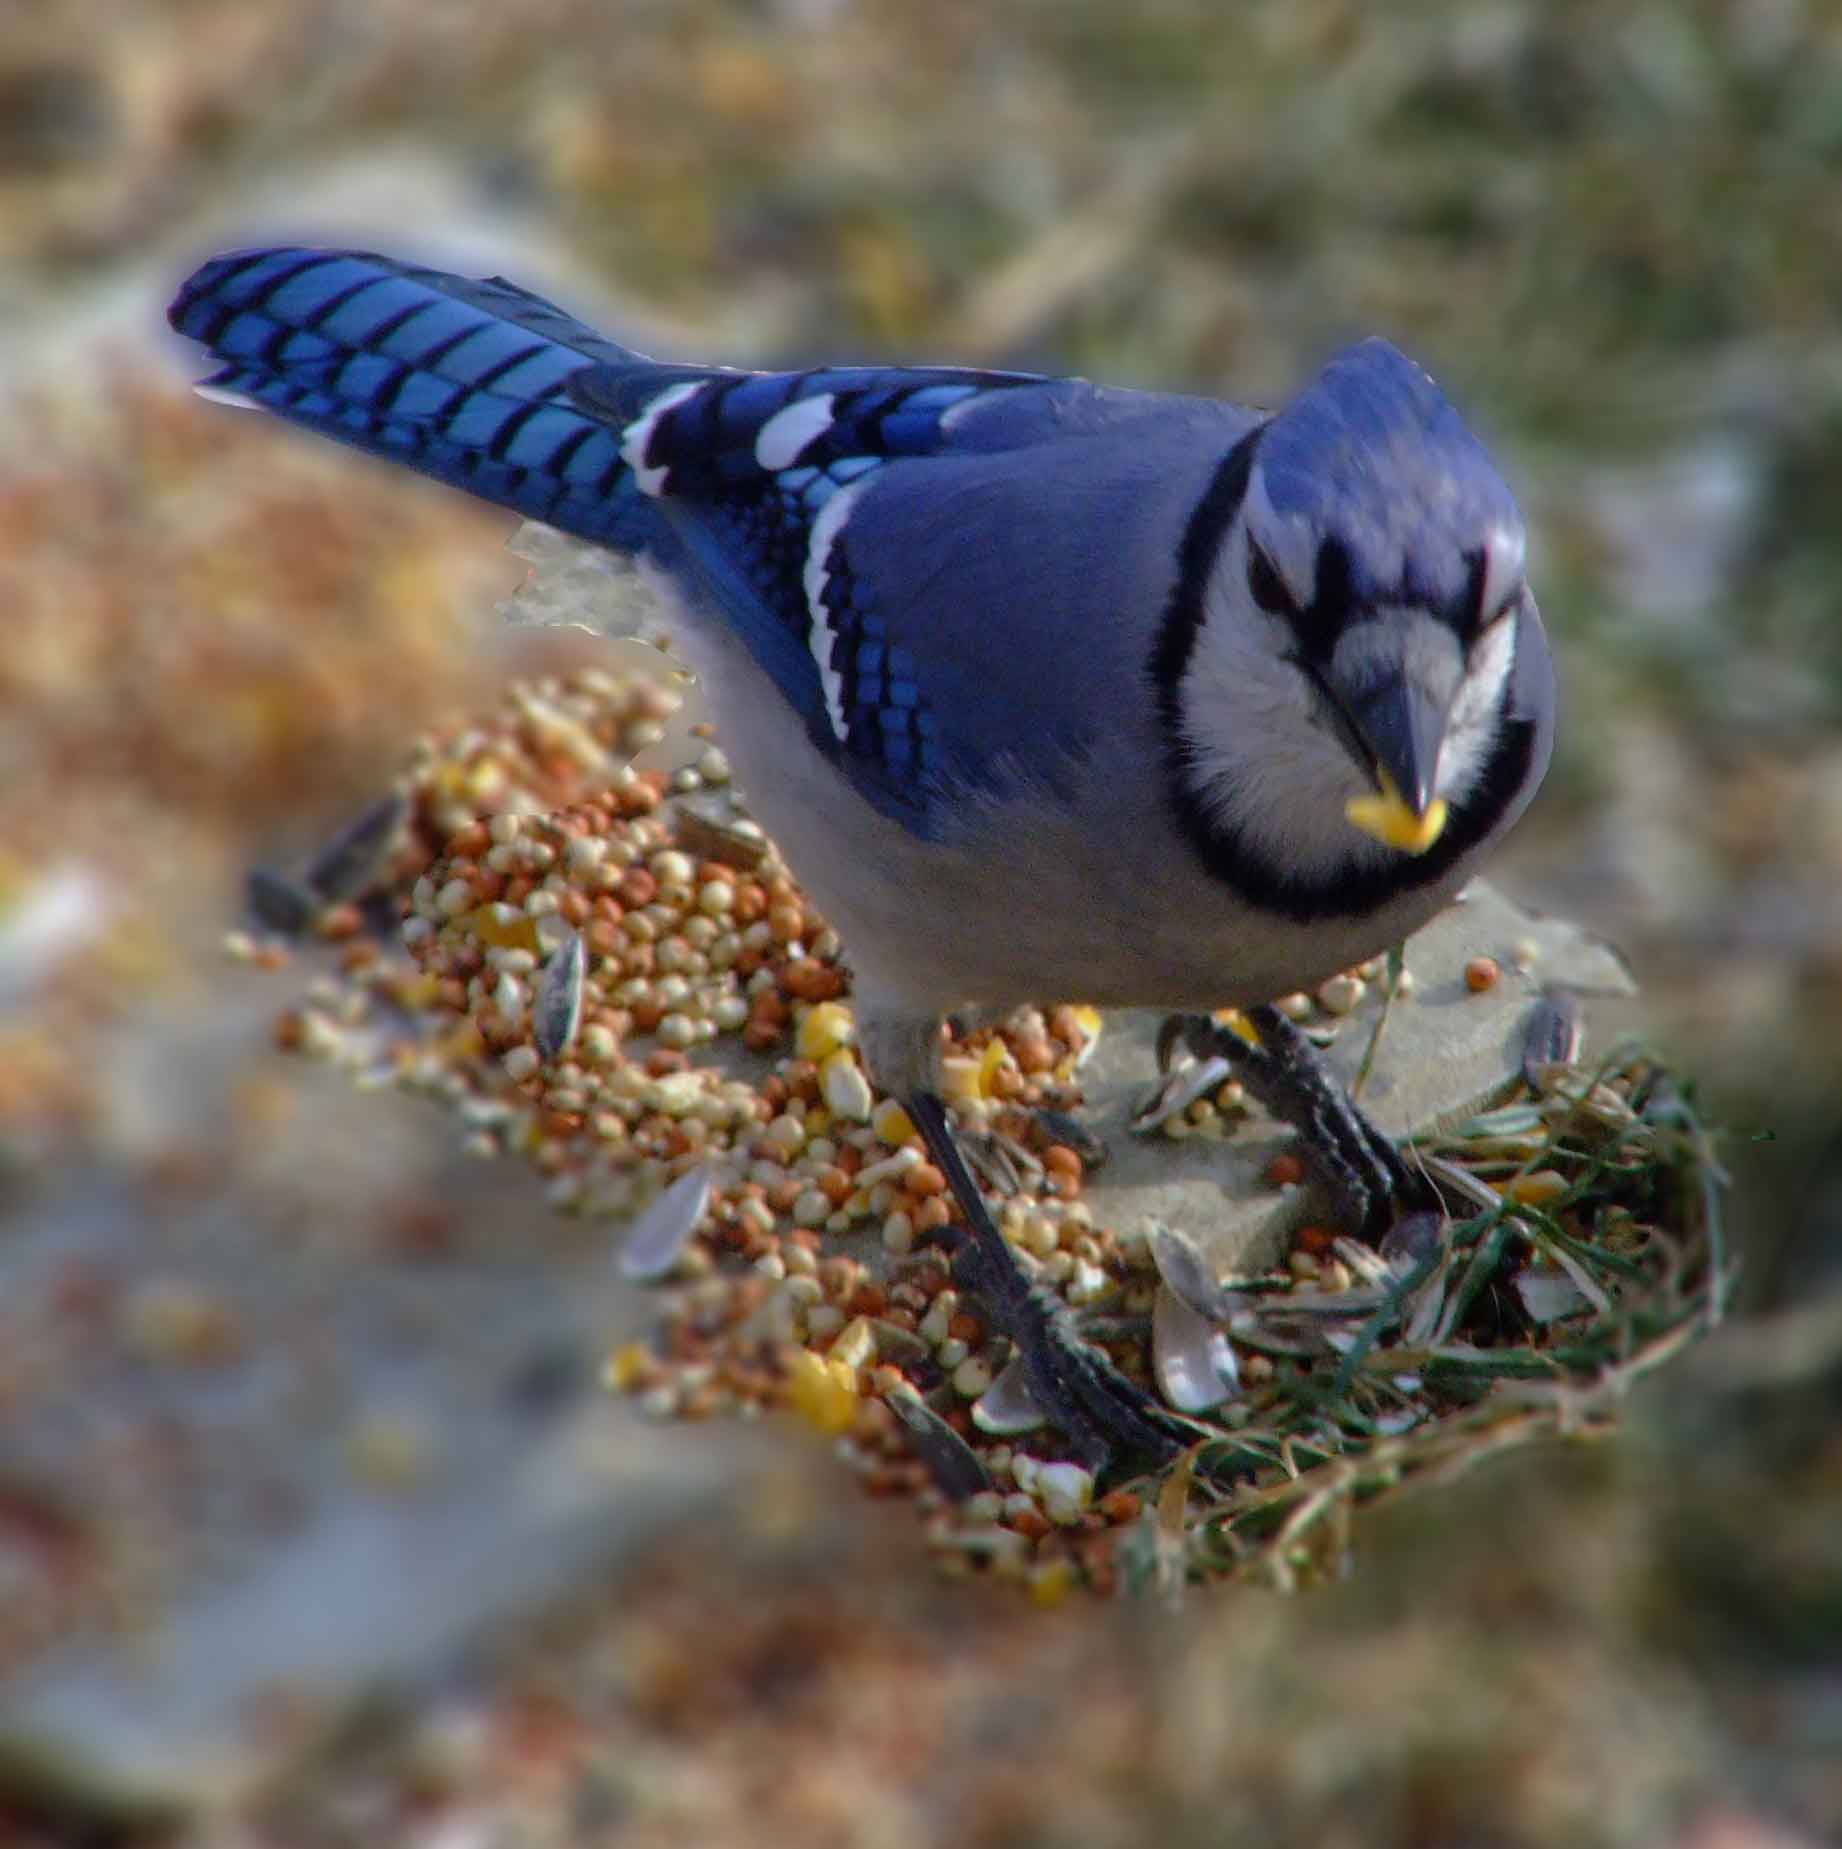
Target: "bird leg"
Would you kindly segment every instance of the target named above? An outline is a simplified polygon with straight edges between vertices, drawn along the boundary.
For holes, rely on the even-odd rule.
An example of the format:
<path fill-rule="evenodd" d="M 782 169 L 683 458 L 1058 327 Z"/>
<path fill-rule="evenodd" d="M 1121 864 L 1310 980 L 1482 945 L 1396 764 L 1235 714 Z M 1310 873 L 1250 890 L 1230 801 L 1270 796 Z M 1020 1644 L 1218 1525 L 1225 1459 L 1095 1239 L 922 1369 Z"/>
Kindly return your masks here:
<path fill-rule="evenodd" d="M 1207 1430 L 1164 1409 L 1078 1334 L 1070 1309 L 1029 1277 L 1019 1256 L 1003 1238 L 960 1151 L 940 1096 L 918 1089 L 908 1094 L 905 1104 L 967 1221 L 964 1243 L 955 1257 L 955 1271 L 967 1288 L 981 1295 L 1021 1358 L 1032 1395 L 1049 1418 L 1069 1435 L 1082 1462 L 1098 1472 L 1114 1454 L 1161 1466 L 1208 1434 Z"/>
<path fill-rule="evenodd" d="M 1410 1168 L 1393 1141 L 1377 1128 L 1328 1069 L 1309 1040 L 1271 1004 L 1245 1011 L 1255 1039 L 1206 1015 L 1172 1015 L 1161 1027 L 1157 1050 L 1161 1068 L 1179 1040 L 1197 1057 L 1227 1059 L 1241 1083 L 1274 1117 L 1300 1131 L 1304 1152 L 1329 1185 L 1342 1218 L 1369 1244 L 1377 1244 L 1392 1222 L 1394 1202 L 1414 1209 L 1438 1203 L 1430 1184 Z"/>

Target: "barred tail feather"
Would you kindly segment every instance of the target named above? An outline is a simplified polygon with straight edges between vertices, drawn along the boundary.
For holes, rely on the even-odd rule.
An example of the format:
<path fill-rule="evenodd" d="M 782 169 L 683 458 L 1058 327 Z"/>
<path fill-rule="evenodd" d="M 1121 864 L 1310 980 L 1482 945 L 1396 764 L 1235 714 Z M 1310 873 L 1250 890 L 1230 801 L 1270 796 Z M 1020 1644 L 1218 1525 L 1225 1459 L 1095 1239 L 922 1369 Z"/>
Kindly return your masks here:
<path fill-rule="evenodd" d="M 203 343 L 222 364 L 201 386 L 208 394 L 253 402 L 278 415 L 588 539 L 628 550 L 670 551 L 675 544 L 621 456 L 621 431 L 579 410 L 565 388 L 569 377 L 590 367 L 649 369 L 651 363 L 597 334 L 553 305 L 499 278 L 473 281 L 360 252 L 281 248 L 232 253 L 205 264 L 185 283 L 168 312 L 174 329 Z"/>

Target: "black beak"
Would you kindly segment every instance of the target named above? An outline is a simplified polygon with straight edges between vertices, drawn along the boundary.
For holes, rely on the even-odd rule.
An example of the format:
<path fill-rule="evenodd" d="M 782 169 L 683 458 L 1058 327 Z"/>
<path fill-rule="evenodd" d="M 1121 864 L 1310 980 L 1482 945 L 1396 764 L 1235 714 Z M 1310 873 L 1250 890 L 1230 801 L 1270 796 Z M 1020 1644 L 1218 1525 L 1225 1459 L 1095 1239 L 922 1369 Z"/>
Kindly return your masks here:
<path fill-rule="evenodd" d="M 1438 759 L 1446 727 L 1447 710 L 1418 691 L 1397 673 L 1362 697 L 1350 702 L 1344 710 L 1360 750 L 1367 755 L 1377 793 L 1350 799 L 1344 811 L 1349 822 L 1386 846 L 1414 855 L 1425 854 L 1439 840 L 1448 819 L 1448 804 L 1436 794 Z"/>
<path fill-rule="evenodd" d="M 1425 817 L 1435 800 L 1438 759 L 1446 728 L 1447 709 L 1404 680 L 1392 679 L 1345 708 L 1377 774 L 1377 783 L 1385 795 L 1389 783 L 1415 817 Z"/>

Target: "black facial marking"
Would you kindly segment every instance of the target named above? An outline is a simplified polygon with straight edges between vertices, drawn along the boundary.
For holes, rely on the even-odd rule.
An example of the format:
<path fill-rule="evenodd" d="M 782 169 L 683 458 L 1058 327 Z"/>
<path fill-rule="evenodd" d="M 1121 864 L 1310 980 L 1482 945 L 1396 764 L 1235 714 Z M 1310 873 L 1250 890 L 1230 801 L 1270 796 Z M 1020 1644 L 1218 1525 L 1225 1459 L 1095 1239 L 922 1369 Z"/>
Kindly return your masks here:
<path fill-rule="evenodd" d="M 1270 614 L 1296 619 L 1297 607 L 1278 571 L 1265 551 L 1250 537 L 1248 542 L 1249 554 L 1248 578 L 1250 591 L 1256 603 Z"/>
<path fill-rule="evenodd" d="M 1473 638 L 1484 628 L 1494 613 L 1485 611 L 1483 605 L 1488 565 L 1487 549 L 1479 547 L 1465 554 L 1467 571 L 1465 588 L 1457 601 L 1453 614 L 1453 626 L 1463 641 Z"/>
<path fill-rule="evenodd" d="M 1178 572 L 1150 660 L 1149 672 L 1167 741 L 1181 741 L 1180 686 L 1203 625 L 1205 591 L 1222 542 L 1244 502 L 1262 424 L 1247 434 L 1229 451 L 1190 518 L 1179 553 Z M 1188 749 L 1177 742 L 1177 751 Z"/>
<path fill-rule="evenodd" d="M 1327 663 L 1351 617 L 1354 599 L 1351 561 L 1347 546 L 1336 537 L 1327 537 L 1319 544 L 1312 602 L 1297 612 L 1293 623 L 1303 655 L 1318 663 Z"/>

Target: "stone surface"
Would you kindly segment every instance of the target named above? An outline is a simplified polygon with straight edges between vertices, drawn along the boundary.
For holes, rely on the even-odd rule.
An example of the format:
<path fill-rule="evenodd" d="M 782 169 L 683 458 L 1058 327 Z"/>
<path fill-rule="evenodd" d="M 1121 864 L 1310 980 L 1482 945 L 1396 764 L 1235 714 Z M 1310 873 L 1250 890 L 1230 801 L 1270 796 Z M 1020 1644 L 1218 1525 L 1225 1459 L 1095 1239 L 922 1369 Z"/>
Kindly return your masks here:
<path fill-rule="evenodd" d="M 633 1411 L 598 1394 L 523 1439 L 502 1418 L 495 1429 L 464 1438 L 457 1416 L 429 1425 L 422 1439 L 449 1448 L 439 1482 L 389 1494 L 352 1476 L 312 1484 L 313 1510 L 299 1531 L 228 1576 L 206 1575 L 170 1601 L 151 1635 L 62 1652 L 11 1688 L 0 1751 L 29 1757 L 73 1784 L 147 1802 L 231 1800 L 264 1774 L 274 1745 L 259 1724 L 265 1710 L 290 1716 L 293 1744 L 336 1721 L 370 1690 L 424 1686 L 459 1666 L 466 1649 L 497 1626 L 617 1569 L 621 1558 L 675 1525 L 709 1517 L 731 1499 L 747 1468 L 734 1453 L 741 1432 L 703 1433 L 695 1446 L 665 1428 L 642 1427 Z"/>
<path fill-rule="evenodd" d="M 275 1065 L 265 1031 L 275 994 L 236 970 L 223 974 L 208 1026 L 146 1026 L 144 1047 L 120 1049 L 119 1080 L 139 1099 L 150 1179 L 74 1178 L 0 1218 L 0 1757 L 91 1794 L 140 1803 L 235 1795 L 369 1691 L 420 1688 L 452 1671 L 492 1629 L 606 1577 L 666 1528 L 714 1520 L 780 1452 L 759 1430 L 658 1428 L 600 1386 L 603 1356 L 649 1321 L 656 1303 L 616 1277 L 605 1228 L 574 1227 L 542 1210 L 522 1168 L 455 1160 L 452 1125 L 402 1099 L 365 1096 L 328 1071 Z M 182 1171 L 165 1151 L 195 1148 L 196 1120 L 230 1126 L 256 1095 L 272 1142 L 261 1161 L 200 1154 Z"/>
<path fill-rule="evenodd" d="M 1415 989 L 1392 1006 L 1361 1101 L 1379 1126 L 1395 1135 L 1457 1121 L 1496 1102 L 1517 1083 L 1527 1016 L 1545 985 L 1564 986 L 1584 996 L 1626 997 L 1634 990 L 1618 954 L 1566 922 L 1527 913 L 1484 881 L 1475 881 L 1463 898 L 1409 941 L 1406 959 Z M 1109 1016 L 1102 1039 L 1082 1075 L 1089 1103 L 1082 1120 L 1107 1141 L 1111 1156 L 1088 1190 L 1088 1203 L 1121 1234 L 1157 1219 L 1195 1238 L 1224 1275 L 1261 1269 L 1281 1257 L 1290 1231 L 1326 1206 L 1314 1185 L 1279 1190 L 1263 1178 L 1271 1158 L 1294 1144 L 1294 1134 L 1256 1111 L 1225 1141 L 1135 1136 L 1128 1123 L 1155 1087 L 1157 1012 L 1132 1012 Z M 1381 1012 L 1381 985 L 1372 985 L 1354 1012 L 1340 1019 L 1327 1062 L 1347 1082 L 1354 1079 Z M 1478 955 L 1494 958 L 1502 972 L 1494 988 L 1475 994 L 1465 985 L 1465 965 Z M 1327 1027 L 1334 1018 L 1318 1010 L 1309 1025 Z"/>

